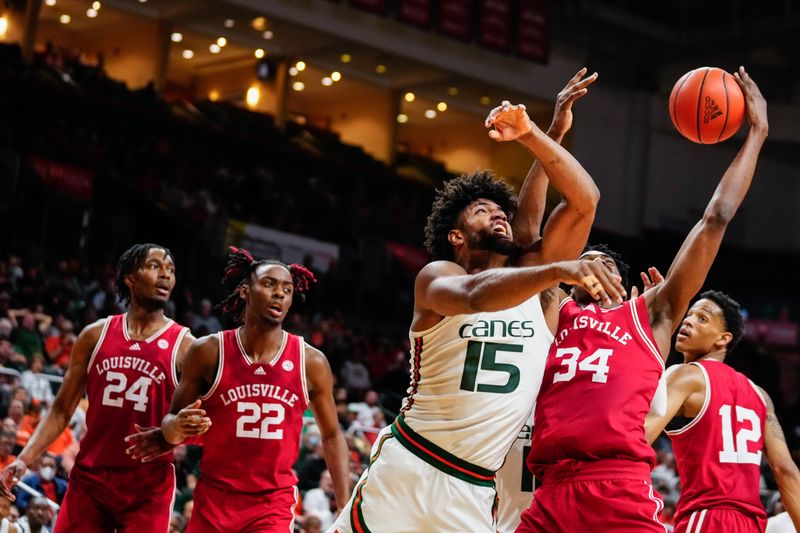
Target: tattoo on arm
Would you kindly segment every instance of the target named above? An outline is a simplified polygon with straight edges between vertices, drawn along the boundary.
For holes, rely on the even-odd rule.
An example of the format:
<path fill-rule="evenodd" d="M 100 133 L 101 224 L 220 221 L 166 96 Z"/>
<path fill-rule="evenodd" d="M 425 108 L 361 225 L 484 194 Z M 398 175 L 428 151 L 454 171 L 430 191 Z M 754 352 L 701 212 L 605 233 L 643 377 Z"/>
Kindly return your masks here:
<path fill-rule="evenodd" d="M 786 439 L 780 423 L 774 413 L 768 413 L 767 417 L 767 421 L 768 425 L 775 436 L 782 441 L 786 443 Z"/>

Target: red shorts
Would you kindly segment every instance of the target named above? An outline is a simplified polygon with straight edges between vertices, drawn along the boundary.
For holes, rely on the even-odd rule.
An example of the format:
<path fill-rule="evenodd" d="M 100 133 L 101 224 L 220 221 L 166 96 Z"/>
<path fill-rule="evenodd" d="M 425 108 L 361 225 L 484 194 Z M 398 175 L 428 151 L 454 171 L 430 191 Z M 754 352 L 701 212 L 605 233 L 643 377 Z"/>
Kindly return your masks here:
<path fill-rule="evenodd" d="M 213 533 L 224 532 L 251 533 L 289 533 L 294 531 L 294 511 L 299 499 L 297 490 L 294 486 L 261 493 L 247 493 L 214 487 L 200 478 L 193 494 L 194 504 L 192 515 L 187 528 L 187 533 Z"/>
<path fill-rule="evenodd" d="M 548 468 L 542 485 L 535 492 L 531 507 L 522 514 L 517 533 L 592 532 L 640 532 L 666 533 L 666 528 L 657 518 L 663 507 L 663 502 L 651 484 L 649 464 L 626 461 L 609 461 L 590 463 L 573 463 L 563 466 L 559 465 Z"/>
<path fill-rule="evenodd" d="M 84 533 L 103 533 L 107 532 L 136 533 L 167 532 L 175 496 L 175 470 L 172 463 L 159 462 L 128 468 L 87 468 L 76 464 L 71 472 L 67 491 L 53 533 L 79 532 Z"/>
<path fill-rule="evenodd" d="M 767 519 L 737 510 L 724 508 L 713 508 L 693 511 L 681 517 L 675 526 L 674 533 L 726 532 L 747 533 L 763 533 L 766 529 Z"/>

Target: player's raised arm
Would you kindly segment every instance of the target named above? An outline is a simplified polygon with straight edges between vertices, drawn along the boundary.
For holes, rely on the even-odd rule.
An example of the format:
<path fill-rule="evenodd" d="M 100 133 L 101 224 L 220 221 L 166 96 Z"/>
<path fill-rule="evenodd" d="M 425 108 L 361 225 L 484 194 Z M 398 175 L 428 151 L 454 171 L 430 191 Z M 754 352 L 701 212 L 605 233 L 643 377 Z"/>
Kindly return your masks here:
<path fill-rule="evenodd" d="M 765 425 L 764 441 L 767 460 L 772 470 L 784 505 L 796 529 L 800 532 L 800 472 L 792 457 L 787 445 L 784 433 L 775 413 L 774 405 L 769 395 L 763 389 L 758 388 L 767 405 L 767 419 Z"/>
<path fill-rule="evenodd" d="M 470 275 L 457 264 L 447 261 L 436 261 L 425 266 L 418 274 L 415 285 L 415 299 L 417 308 L 429 310 L 443 316 L 502 310 L 519 305 L 544 290 L 561 283 L 581 285 L 597 299 L 608 302 L 612 300 L 621 302 L 625 292 L 620 282 L 620 277 L 613 274 L 600 262 L 579 260 L 555 263 L 542 266 L 510 268 L 494 268 Z"/>
<path fill-rule="evenodd" d="M 306 344 L 306 366 L 305 370 L 308 383 L 310 406 L 319 427 L 324 456 L 334 487 L 337 509 L 341 510 L 346 504 L 351 493 L 351 488 L 349 480 L 349 469 L 348 448 L 340 428 L 333 395 L 333 378 L 327 359 L 320 351 Z"/>
<path fill-rule="evenodd" d="M 541 225 L 546 205 L 547 190 L 549 179 L 539 160 L 535 159 L 520 189 L 517 211 L 511 223 L 516 243 L 523 247 L 527 247 L 541 238 Z M 560 144 L 572 125 L 573 118 L 572 106 L 575 101 L 587 94 L 589 85 L 597 79 L 596 73 L 584 78 L 588 70 L 584 67 L 575 74 L 557 95 L 554 113 L 547 135 Z M 487 127 L 494 127 L 494 119 L 502 111 L 508 111 L 512 106 L 506 102 L 491 111 L 486 120 Z M 553 260 L 572 259 L 576 256 L 570 257 L 554 257 Z M 499 141 L 505 140 L 502 134 L 494 138 Z M 497 129 L 501 128 L 505 124 L 498 124 Z"/>
<path fill-rule="evenodd" d="M 77 337 L 70 358 L 69 366 L 54 402 L 44 418 L 37 426 L 31 438 L 14 462 L 7 466 L 0 475 L 0 495 L 13 501 L 15 497 L 10 491 L 23 476 L 28 466 L 51 445 L 66 428 L 76 408 L 86 389 L 89 362 L 100 338 L 105 322 L 104 318 L 86 327 Z"/>
<path fill-rule="evenodd" d="M 750 130 L 743 146 L 723 176 L 701 219 L 690 232 L 676 256 L 665 278 L 664 283 L 645 295 L 648 300 L 648 307 L 651 311 L 651 320 L 654 324 L 658 317 L 664 317 L 670 326 L 668 338 L 681 321 L 690 301 L 701 288 L 716 256 L 728 225 L 733 218 L 749 189 L 755 171 L 757 159 L 768 132 L 767 105 L 757 86 L 741 66 L 739 72 L 734 75 L 745 96 L 747 117 L 750 124 Z"/>

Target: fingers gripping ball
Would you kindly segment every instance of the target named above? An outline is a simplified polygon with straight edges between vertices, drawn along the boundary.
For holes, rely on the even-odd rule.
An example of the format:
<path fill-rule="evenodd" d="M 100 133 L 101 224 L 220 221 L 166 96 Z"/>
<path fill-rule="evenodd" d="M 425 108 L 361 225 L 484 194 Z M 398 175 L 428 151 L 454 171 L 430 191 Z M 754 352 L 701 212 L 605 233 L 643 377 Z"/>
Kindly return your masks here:
<path fill-rule="evenodd" d="M 687 73 L 677 81 L 670 94 L 669 107 L 670 116 L 675 127 L 686 138 L 696 143 L 711 144 L 726 140 L 738 131 L 744 118 L 745 104 L 742 92 L 732 75 L 721 69 L 713 67 L 701 67 Z"/>

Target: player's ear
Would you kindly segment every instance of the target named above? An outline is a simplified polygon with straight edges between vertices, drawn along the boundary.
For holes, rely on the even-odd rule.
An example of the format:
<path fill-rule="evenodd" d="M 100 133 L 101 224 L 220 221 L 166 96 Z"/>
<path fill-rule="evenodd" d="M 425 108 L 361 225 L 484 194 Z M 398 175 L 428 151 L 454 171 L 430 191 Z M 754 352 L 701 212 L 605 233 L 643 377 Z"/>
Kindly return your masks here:
<path fill-rule="evenodd" d="M 249 285 L 246 283 L 242 283 L 237 289 L 238 294 L 241 299 L 245 300 L 249 291 Z"/>
<path fill-rule="evenodd" d="M 715 343 L 716 346 L 721 349 L 726 347 L 733 339 L 733 335 L 729 332 L 725 332 L 720 335 Z"/>
<path fill-rule="evenodd" d="M 464 235 L 462 231 L 458 229 L 453 229 L 448 232 L 448 240 L 451 245 L 456 246 L 462 245 L 465 241 Z"/>

